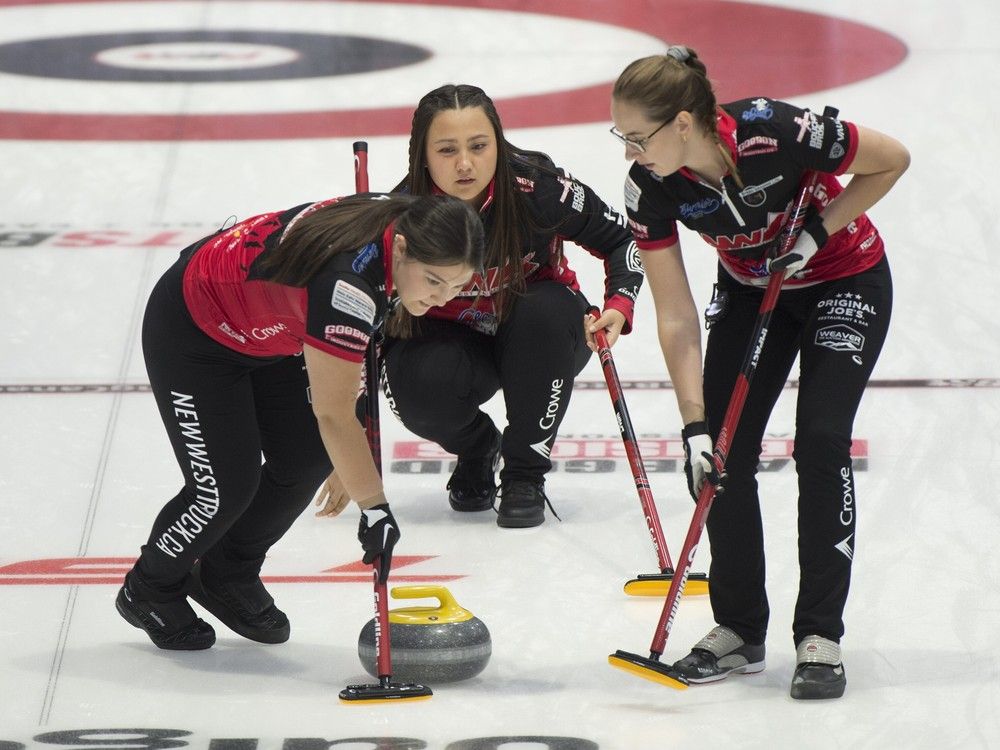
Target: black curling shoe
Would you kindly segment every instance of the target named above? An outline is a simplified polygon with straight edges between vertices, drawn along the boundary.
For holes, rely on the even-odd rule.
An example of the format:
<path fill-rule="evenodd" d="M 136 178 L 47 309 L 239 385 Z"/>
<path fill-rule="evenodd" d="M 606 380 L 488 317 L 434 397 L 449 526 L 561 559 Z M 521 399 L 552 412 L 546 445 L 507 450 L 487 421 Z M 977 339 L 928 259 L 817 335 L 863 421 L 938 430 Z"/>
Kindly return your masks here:
<path fill-rule="evenodd" d="M 213 628 L 197 616 L 184 595 L 158 601 L 150 598 L 159 596 L 141 581 L 137 573 L 133 571 L 126 575 L 125 581 L 116 598 L 116 610 L 130 624 L 145 631 L 153 643 L 159 648 L 167 650 L 201 650 L 209 648 L 215 643 L 216 637 Z"/>
<path fill-rule="evenodd" d="M 490 445 L 490 451 L 486 456 L 470 457 L 459 456 L 455 469 L 447 485 L 449 492 L 448 500 L 452 509 L 459 512 L 475 512 L 487 510 L 493 507 L 497 492 L 495 473 L 500 459 L 501 433 L 495 432 Z"/>
<path fill-rule="evenodd" d="M 521 480 L 508 480 L 503 482 L 500 491 L 500 504 L 498 510 L 497 524 L 502 527 L 509 528 L 522 528 L 538 526 L 544 522 L 544 510 L 548 500 L 544 492 L 544 483 Z"/>
<path fill-rule="evenodd" d="M 231 581 L 216 579 L 206 574 L 199 561 L 192 569 L 189 596 L 216 617 L 231 630 L 248 639 L 267 644 L 283 643 L 290 638 L 290 624 L 286 615 L 274 605 L 274 600 L 264 587 L 259 577 L 255 575 L 252 579 Z"/>

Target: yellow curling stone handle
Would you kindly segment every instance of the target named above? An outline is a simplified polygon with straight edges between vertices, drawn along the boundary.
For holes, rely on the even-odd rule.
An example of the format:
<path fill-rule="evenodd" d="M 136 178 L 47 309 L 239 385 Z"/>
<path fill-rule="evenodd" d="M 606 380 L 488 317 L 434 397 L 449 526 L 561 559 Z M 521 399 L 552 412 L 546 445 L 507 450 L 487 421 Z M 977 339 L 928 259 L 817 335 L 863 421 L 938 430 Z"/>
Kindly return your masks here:
<path fill-rule="evenodd" d="M 397 586 L 391 589 L 391 596 L 396 599 L 437 598 L 438 606 L 419 606 L 391 609 L 388 614 L 390 623 L 414 625 L 414 624 L 431 625 L 435 624 L 464 622 L 473 618 L 473 614 L 459 605 L 449 590 L 442 586 L 430 585 Z"/>

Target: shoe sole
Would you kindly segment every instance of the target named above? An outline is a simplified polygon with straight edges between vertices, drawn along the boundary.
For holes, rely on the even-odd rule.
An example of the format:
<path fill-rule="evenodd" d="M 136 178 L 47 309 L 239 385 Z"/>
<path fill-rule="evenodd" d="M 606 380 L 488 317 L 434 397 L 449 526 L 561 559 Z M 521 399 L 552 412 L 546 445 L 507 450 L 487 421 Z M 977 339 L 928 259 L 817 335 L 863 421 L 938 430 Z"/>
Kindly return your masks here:
<path fill-rule="evenodd" d="M 791 698 L 798 700 L 813 700 L 836 699 L 844 695 L 846 688 L 846 683 L 840 683 L 831 685 L 821 685 L 799 686 L 793 685 L 790 692 Z"/>
<path fill-rule="evenodd" d="M 761 661 L 736 667 L 716 675 L 704 678 L 690 677 L 684 675 L 688 682 L 692 684 L 703 684 L 715 682 L 726 679 L 729 675 L 736 674 L 743 674 L 745 675 L 756 674 L 764 670 L 766 665 L 765 661 Z"/>
<path fill-rule="evenodd" d="M 158 648 L 165 650 L 181 650 L 186 651 L 205 650 L 211 647 L 215 642 L 215 636 L 213 631 L 211 639 L 202 642 L 174 644 L 167 640 L 161 639 L 153 635 L 145 626 L 140 618 L 122 605 L 120 601 L 116 598 L 115 605 L 118 612 L 127 623 L 145 632 L 153 644 Z"/>
<path fill-rule="evenodd" d="M 842 671 L 838 680 L 827 682 L 803 681 L 797 682 L 794 674 L 790 690 L 790 696 L 797 700 L 813 700 L 836 699 L 842 697 L 846 689 L 846 675 Z"/>
<path fill-rule="evenodd" d="M 544 516 L 538 519 L 532 518 L 528 519 L 512 518 L 505 518 L 498 516 L 497 521 L 497 525 L 504 528 L 527 528 L 539 526 L 544 523 Z"/>
<path fill-rule="evenodd" d="M 475 505 L 467 503 L 456 503 L 449 495 L 449 504 L 452 509 L 457 512 L 479 512 L 492 509 L 494 505 L 496 495 L 494 494 Z"/>

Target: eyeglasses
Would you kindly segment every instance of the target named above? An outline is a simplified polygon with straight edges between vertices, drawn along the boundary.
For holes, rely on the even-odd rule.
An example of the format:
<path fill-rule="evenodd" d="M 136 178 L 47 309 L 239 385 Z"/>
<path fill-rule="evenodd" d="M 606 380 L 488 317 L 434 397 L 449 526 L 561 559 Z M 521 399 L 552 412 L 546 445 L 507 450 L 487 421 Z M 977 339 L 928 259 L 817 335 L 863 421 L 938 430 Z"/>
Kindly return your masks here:
<path fill-rule="evenodd" d="M 612 126 L 609 131 L 614 137 L 627 147 L 630 147 L 640 153 L 645 153 L 646 146 L 655 134 L 675 119 L 676 115 L 664 122 L 648 135 L 644 137 L 634 140 L 626 137 L 617 127 Z"/>

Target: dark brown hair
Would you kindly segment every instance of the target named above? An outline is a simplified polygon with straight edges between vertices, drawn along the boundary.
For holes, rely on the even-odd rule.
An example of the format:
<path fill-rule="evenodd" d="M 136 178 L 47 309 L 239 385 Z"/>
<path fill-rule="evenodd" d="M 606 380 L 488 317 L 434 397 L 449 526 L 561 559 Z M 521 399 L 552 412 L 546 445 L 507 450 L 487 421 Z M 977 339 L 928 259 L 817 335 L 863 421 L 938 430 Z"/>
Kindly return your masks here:
<path fill-rule="evenodd" d="M 517 163 L 544 169 L 552 160 L 541 152 L 520 149 L 506 140 L 500 118 L 492 99 L 481 88 L 465 84 L 446 84 L 428 93 L 421 98 L 413 114 L 409 144 L 409 174 L 394 190 L 405 190 L 414 195 L 430 195 L 434 188 L 427 165 L 427 136 L 433 120 L 441 111 L 480 107 L 493 127 L 496 144 L 497 159 L 492 206 L 493 222 L 490 234 L 486 239 L 485 266 L 509 270 L 508 283 L 492 296 L 498 320 L 502 320 L 509 311 L 512 297 L 523 293 L 525 288 L 523 261 L 525 232 L 540 230 L 518 187 L 514 168 Z"/>
<path fill-rule="evenodd" d="M 395 220 L 395 231 L 406 238 L 406 254 L 414 260 L 432 265 L 464 264 L 478 271 L 482 268 L 484 249 L 484 233 L 478 215 L 461 200 L 445 196 L 411 196 L 407 195 L 375 196 L 364 194 L 346 198 L 318 209 L 293 222 L 279 243 L 261 262 L 262 277 L 274 282 L 299 287 L 306 286 L 334 255 L 343 252 L 355 252 L 374 240 L 379 240 L 387 227 Z"/>

